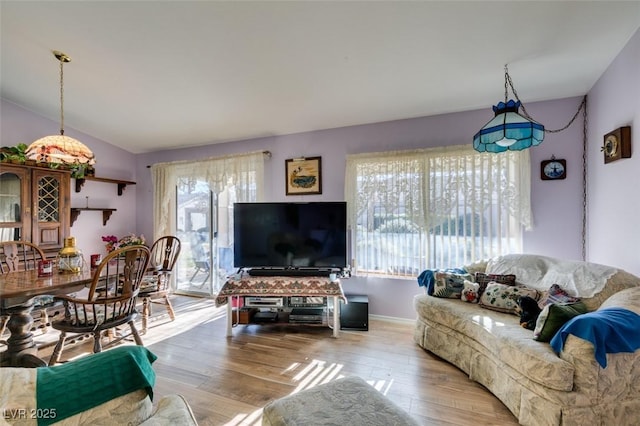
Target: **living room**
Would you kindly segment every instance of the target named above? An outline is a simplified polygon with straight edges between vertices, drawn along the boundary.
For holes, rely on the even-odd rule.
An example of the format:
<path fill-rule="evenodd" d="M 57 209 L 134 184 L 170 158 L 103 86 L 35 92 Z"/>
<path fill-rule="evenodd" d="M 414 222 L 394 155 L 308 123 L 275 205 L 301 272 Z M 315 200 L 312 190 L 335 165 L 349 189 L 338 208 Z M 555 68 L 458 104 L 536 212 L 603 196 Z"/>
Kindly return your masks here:
<path fill-rule="evenodd" d="M 544 143 L 531 149 L 531 203 L 535 225 L 523 234 L 523 252 L 577 260 L 582 259 L 583 243 L 587 261 L 616 266 L 636 275 L 640 275 L 640 263 L 634 243 L 640 238 L 640 229 L 632 225 L 640 205 L 640 198 L 633 194 L 633 185 L 640 177 L 638 155 L 608 164 L 603 162 L 601 149 L 604 135 L 622 126 L 631 126 L 631 146 L 636 146 L 638 139 L 636 129 L 640 124 L 640 32 L 636 29 L 597 81 L 583 93 L 558 99 L 526 102 L 528 94 L 521 93 L 529 114 L 550 128 L 559 128 L 566 124 L 576 111 L 584 94 L 588 96 L 586 164 L 586 204 L 584 204 L 583 169 L 583 130 L 581 118 L 563 132 L 546 135 Z M 264 177 L 265 201 L 327 201 L 344 200 L 345 158 L 349 154 L 446 146 L 471 143 L 472 137 L 491 116 L 488 105 L 480 109 L 280 135 L 273 135 L 223 143 L 213 143 L 195 147 L 135 153 L 75 129 L 71 118 L 67 119 L 66 133 L 82 141 L 92 149 L 97 158 L 96 175 L 135 182 L 119 197 L 114 189 L 95 182 L 87 182 L 81 193 L 71 192 L 71 206 L 107 206 L 116 210 L 105 226 L 100 227 L 100 219 L 90 214 L 81 214 L 71 229 L 83 253 L 102 253 L 104 248 L 100 235 L 155 234 L 149 213 L 153 208 L 153 186 L 149 166 L 161 162 L 219 157 L 263 150 L 271 152 L 271 157 L 265 160 Z M 369 295 L 369 310 L 371 315 L 409 321 L 414 320 L 413 298 L 419 291 L 415 277 L 401 278 L 356 275 L 342 282 L 347 293 L 365 294 Z M 26 143 L 55 132 L 59 124 L 55 118 L 46 118 L 2 97 L 1 113 L 3 147 Z M 322 157 L 322 195 L 285 196 L 285 159 L 301 157 Z M 547 182 L 539 178 L 540 163 L 552 157 L 567 159 L 567 179 Z M 515 62 L 509 67 L 516 87 L 523 83 L 518 76 L 518 66 Z M 46 46 L 42 50 L 44 56 L 52 49 L 68 49 L 73 57 L 72 48 L 65 46 Z M 450 87 L 450 96 L 465 97 L 464 91 L 458 87 Z M 78 72 L 67 74 L 66 87 L 72 87 Z M 494 88 L 496 101 L 501 100 L 501 82 Z M 583 235 L 583 214 L 586 208 L 586 229 Z M 42 95 L 43 99 L 53 102 L 56 97 Z M 73 97 L 68 93 L 67 105 L 73 104 Z M 500 81 L 502 68 L 495 69 Z M 593 22 L 595 28 L 603 23 Z"/>
<path fill-rule="evenodd" d="M 128 186 L 121 197 L 104 185 L 89 182 L 82 193 L 72 193 L 72 206 L 83 206 L 89 190 L 91 206 L 108 206 L 118 210 L 100 231 L 100 235 L 153 234 L 152 224 L 146 214 L 152 207 L 151 175 L 147 166 L 159 162 L 214 157 L 259 150 L 269 150 L 273 155 L 265 164 L 265 201 L 332 201 L 344 199 L 345 154 L 419 148 L 470 143 L 472 135 L 489 119 L 487 109 L 465 112 L 324 130 L 135 155 L 91 136 L 78 133 L 78 138 L 93 149 L 98 159 L 96 169 L 99 176 L 136 181 L 136 185 Z M 589 102 L 587 165 L 587 259 L 594 262 L 616 265 L 633 273 L 640 273 L 640 267 L 633 248 L 640 231 L 622 224 L 633 223 L 633 213 L 639 207 L 637 197 L 625 195 L 627 186 L 638 177 L 635 157 L 604 165 L 600 150 L 603 135 L 623 125 L 634 127 L 640 113 L 632 91 L 638 86 L 635 63 L 639 36 L 637 32 L 588 94 Z M 524 252 L 574 259 L 581 259 L 582 231 L 582 126 L 578 122 L 559 134 L 549 134 L 541 145 L 531 150 L 532 178 L 531 191 L 534 227 L 524 233 Z M 411 299 L 416 290 L 415 280 L 353 277 L 344 284 L 348 292 L 369 294 L 372 313 L 385 316 L 412 318 Z M 13 124 L 2 126 L 3 147 L 36 139 L 55 130 L 58 123 L 33 114 L 3 98 L 1 122 Z M 285 196 L 284 159 L 303 155 L 323 157 L 323 191 L 321 195 Z M 567 123 L 578 107 L 582 97 L 528 103 L 529 113 L 551 128 L 558 128 Z M 86 215 L 79 217 L 72 230 L 79 246 L 85 253 L 104 252 L 102 242 L 94 233 L 97 218 Z M 539 163 L 552 157 L 566 158 L 570 171 L 564 181 L 543 181 L 538 178 Z M 383 303 L 391 297 L 397 302 L 392 305 Z M 74 128 L 66 128 L 67 134 L 75 134 Z M 632 146 L 637 137 L 632 130 Z M 100 190 L 100 195 L 90 192 Z"/>

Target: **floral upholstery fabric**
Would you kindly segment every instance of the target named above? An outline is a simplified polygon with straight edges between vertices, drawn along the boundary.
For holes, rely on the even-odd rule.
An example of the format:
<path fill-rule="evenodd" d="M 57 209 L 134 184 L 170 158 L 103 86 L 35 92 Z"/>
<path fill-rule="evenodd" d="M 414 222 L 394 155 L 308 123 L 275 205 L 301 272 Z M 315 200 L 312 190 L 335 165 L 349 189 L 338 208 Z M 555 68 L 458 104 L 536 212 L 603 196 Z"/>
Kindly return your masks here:
<path fill-rule="evenodd" d="M 518 316 L 482 309 L 475 305 L 457 301 L 440 299 L 423 301 L 422 299 L 432 297 L 425 295 L 416 296 L 416 308 L 420 318 L 428 318 L 430 323 L 436 324 L 449 334 L 455 334 L 470 345 L 475 352 L 481 352 L 492 357 L 498 357 L 511 368 L 524 374 L 533 381 L 551 388 L 561 390 L 572 390 L 574 370 L 572 366 L 558 358 L 549 345 L 543 345 L 533 339 L 532 332 L 520 326 Z"/>
<path fill-rule="evenodd" d="M 517 316 L 483 309 L 477 305 L 449 299 L 440 299 L 421 294 L 414 297 L 414 306 L 418 315 L 413 337 L 417 344 L 457 366 L 473 380 L 483 385 L 504 403 L 524 426 L 601 424 L 634 425 L 640 418 L 640 352 L 607 354 L 607 367 L 603 369 L 596 361 L 592 343 L 571 335 L 567 337 L 563 351 L 557 356 L 548 343 L 533 341 L 533 332 L 520 327 Z M 640 314 L 640 278 L 623 271 L 597 265 L 595 269 L 604 271 L 608 278 L 603 288 L 589 298 L 576 293 L 590 311 L 603 307 L 622 307 Z M 540 264 L 545 268 L 559 262 L 561 272 L 571 269 L 558 260 L 549 263 L 546 259 Z M 549 271 L 545 269 L 529 275 L 543 278 Z M 517 270 L 501 269 L 499 273 L 514 273 L 519 277 Z M 588 263 L 581 266 L 587 274 L 592 272 Z M 554 277 L 560 276 L 557 272 L 551 271 Z M 550 288 L 546 284 L 539 289 Z"/>

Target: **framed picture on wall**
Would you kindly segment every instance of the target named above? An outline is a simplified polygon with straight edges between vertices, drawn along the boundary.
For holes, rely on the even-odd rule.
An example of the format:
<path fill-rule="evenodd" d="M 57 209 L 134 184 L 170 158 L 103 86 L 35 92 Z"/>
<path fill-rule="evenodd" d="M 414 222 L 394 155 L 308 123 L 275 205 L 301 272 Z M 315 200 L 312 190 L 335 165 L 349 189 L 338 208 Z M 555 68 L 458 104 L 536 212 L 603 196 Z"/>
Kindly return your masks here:
<path fill-rule="evenodd" d="M 322 194 L 321 177 L 321 157 L 311 157 L 309 158 L 301 158 L 285 159 L 285 166 L 286 188 L 286 195 L 295 195 L 318 194 Z"/>

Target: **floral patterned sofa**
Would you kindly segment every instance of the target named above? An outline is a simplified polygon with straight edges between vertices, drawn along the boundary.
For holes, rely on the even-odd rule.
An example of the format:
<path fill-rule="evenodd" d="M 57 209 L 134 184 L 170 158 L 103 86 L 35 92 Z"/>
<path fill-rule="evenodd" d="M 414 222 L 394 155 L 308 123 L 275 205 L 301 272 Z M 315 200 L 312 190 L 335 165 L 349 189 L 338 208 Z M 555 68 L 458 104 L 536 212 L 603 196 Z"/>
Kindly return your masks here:
<path fill-rule="evenodd" d="M 465 300 L 433 296 L 425 293 L 414 296 L 414 306 L 418 315 L 414 335 L 415 342 L 423 348 L 455 365 L 489 390 L 504 403 L 523 425 L 581 425 L 586 424 L 609 425 L 637 424 L 640 417 L 640 350 L 616 351 L 603 355 L 606 367 L 596 360 L 596 355 L 607 341 L 605 337 L 597 344 L 563 331 L 571 322 L 565 324 L 549 343 L 533 340 L 533 331 L 521 327 L 518 313 L 498 312 Z M 535 255 L 508 255 L 467 266 L 455 272 L 463 274 L 483 274 L 515 275 L 516 286 L 523 285 L 542 294 L 556 283 L 570 295 L 580 297 L 588 312 L 571 320 L 594 321 L 595 314 L 606 314 L 621 311 L 640 319 L 640 278 L 617 268 L 585 262 L 568 261 Z M 638 327 L 629 337 L 638 346 Z M 563 348 L 556 353 L 558 339 L 563 339 Z"/>
<path fill-rule="evenodd" d="M 63 364 L 51 367 L 31 368 L 0 368 L 0 406 L 2 413 L 0 424 L 23 425 L 136 425 L 154 426 L 165 425 L 198 425 L 191 410 L 183 396 L 175 394 L 162 397 L 155 406 L 152 402 L 155 374 L 150 365 L 157 357 L 142 346 L 122 346 L 111 350 L 94 354 Z"/>

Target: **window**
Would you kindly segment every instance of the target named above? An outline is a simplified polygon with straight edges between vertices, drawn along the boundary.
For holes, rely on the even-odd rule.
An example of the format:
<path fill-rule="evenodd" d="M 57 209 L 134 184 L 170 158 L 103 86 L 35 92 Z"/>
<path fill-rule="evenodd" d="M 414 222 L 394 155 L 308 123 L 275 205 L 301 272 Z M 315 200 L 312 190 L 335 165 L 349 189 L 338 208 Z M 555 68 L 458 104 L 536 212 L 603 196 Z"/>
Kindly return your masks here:
<path fill-rule="evenodd" d="M 530 187 L 530 164 L 528 151 L 508 152 L 497 154 L 479 153 L 466 146 L 352 155 L 347 157 L 345 191 L 352 239 L 351 250 L 354 272 L 361 275 L 375 273 L 396 276 L 416 276 L 425 269 L 456 267 L 493 256 L 522 250 L 522 230 L 531 226 Z"/>

